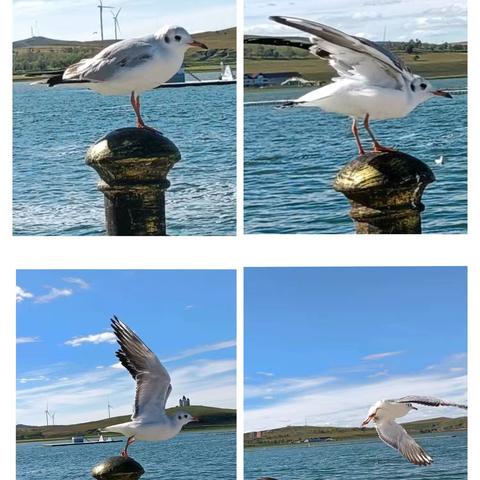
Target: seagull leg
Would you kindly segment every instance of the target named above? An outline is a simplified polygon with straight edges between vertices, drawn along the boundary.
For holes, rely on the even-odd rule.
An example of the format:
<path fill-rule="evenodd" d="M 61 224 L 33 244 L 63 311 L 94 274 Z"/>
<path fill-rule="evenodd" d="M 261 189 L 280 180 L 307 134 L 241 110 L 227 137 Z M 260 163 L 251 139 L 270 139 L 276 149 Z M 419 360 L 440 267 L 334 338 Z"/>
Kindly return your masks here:
<path fill-rule="evenodd" d="M 358 133 L 357 122 L 356 118 L 354 116 L 353 120 L 351 130 L 352 128 L 352 133 L 354 136 L 357 146 L 359 154 L 360 155 L 364 155 L 365 153 Z"/>
<path fill-rule="evenodd" d="M 127 450 L 129 445 L 135 442 L 135 438 L 134 436 L 130 436 L 127 440 L 126 444 L 124 448 L 123 450 L 122 448 L 121 455 L 123 457 L 128 457 L 128 455 Z"/>
<path fill-rule="evenodd" d="M 364 121 L 364 126 L 367 132 L 371 138 L 372 139 L 374 148 L 373 149 L 374 152 L 395 152 L 396 150 L 392 148 L 382 146 L 376 139 L 369 125 L 369 115 L 368 112 L 365 116 Z"/>
<path fill-rule="evenodd" d="M 140 104 L 140 99 L 138 95 L 136 97 L 134 91 L 132 91 L 131 94 L 130 100 L 136 116 L 136 127 L 138 128 L 142 128 L 154 131 L 156 131 L 155 129 L 146 125 L 143 120 L 141 116 L 140 109 L 141 109 Z"/>

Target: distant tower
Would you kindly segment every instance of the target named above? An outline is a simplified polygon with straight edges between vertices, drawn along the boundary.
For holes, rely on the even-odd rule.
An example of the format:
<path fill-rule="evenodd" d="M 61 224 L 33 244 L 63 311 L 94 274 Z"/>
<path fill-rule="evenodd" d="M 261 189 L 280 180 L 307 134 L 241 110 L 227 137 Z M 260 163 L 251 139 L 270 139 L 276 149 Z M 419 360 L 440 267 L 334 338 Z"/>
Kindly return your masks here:
<path fill-rule="evenodd" d="M 186 406 L 190 406 L 190 400 L 188 397 L 186 400 Z"/>
<path fill-rule="evenodd" d="M 114 408 L 110 405 L 109 401 L 109 399 L 107 404 L 108 414 L 108 418 L 111 418 L 111 408 Z"/>

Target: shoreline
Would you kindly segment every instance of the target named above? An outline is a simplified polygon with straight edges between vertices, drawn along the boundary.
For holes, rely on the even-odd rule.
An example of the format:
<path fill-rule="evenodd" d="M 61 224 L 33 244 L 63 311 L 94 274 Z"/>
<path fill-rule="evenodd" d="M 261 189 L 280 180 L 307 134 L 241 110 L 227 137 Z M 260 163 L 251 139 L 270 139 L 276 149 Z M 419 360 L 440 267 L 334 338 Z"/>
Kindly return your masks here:
<path fill-rule="evenodd" d="M 374 429 L 372 433 L 368 432 L 361 436 L 356 436 L 337 438 L 332 438 L 331 440 L 319 442 L 296 442 L 276 443 L 252 444 L 248 445 L 244 443 L 244 449 L 270 448 L 281 447 L 304 447 L 309 446 L 312 444 L 316 445 L 319 444 L 333 444 L 345 442 L 368 440 L 379 438 Z M 445 431 L 435 432 L 411 432 L 410 434 L 415 437 L 426 435 L 449 435 L 464 432 L 468 433 L 468 428 L 462 428 Z"/>

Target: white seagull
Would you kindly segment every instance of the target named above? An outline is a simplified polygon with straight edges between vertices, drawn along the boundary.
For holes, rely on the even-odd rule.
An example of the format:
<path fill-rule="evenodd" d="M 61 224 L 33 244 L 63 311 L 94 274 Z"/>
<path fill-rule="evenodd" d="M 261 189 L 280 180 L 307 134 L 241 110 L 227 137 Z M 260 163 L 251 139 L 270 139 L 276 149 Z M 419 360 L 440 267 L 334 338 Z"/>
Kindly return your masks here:
<path fill-rule="evenodd" d="M 150 129 L 143 121 L 140 111 L 140 93 L 157 87 L 169 80 L 180 69 L 184 59 L 184 55 L 188 48 L 192 46 L 207 49 L 206 45 L 194 39 L 184 28 L 177 26 L 166 26 L 154 34 L 140 38 L 126 39 L 113 44 L 104 49 L 92 58 L 83 59 L 67 68 L 62 75 L 54 76 L 47 80 L 47 85 L 52 86 L 62 83 L 82 83 L 89 88 L 104 95 L 115 95 L 130 94 L 130 100 L 136 116 L 136 127 Z"/>
<path fill-rule="evenodd" d="M 426 466 L 431 464 L 433 460 L 415 441 L 405 430 L 402 426 L 396 423 L 395 419 L 406 415 L 412 410 L 418 410 L 413 404 L 419 404 L 433 407 L 444 406 L 449 406 L 467 409 L 466 405 L 459 404 L 438 399 L 432 397 L 412 395 L 392 400 L 382 400 L 378 401 L 369 409 L 367 417 L 362 424 L 362 427 L 367 425 L 370 421 L 374 421 L 379 438 L 388 445 L 397 450 L 410 462 L 416 465 Z"/>
<path fill-rule="evenodd" d="M 165 406 L 172 389 L 170 376 L 157 357 L 130 328 L 114 316 L 111 322 L 112 327 L 120 347 L 115 353 L 121 363 L 129 372 L 136 382 L 136 392 L 134 410 L 131 421 L 106 427 L 103 431 L 121 433 L 127 437 L 126 445 L 121 452 L 122 456 L 128 456 L 127 449 L 135 440 L 143 440 L 152 441 L 167 440 L 177 435 L 185 424 L 199 420 L 184 411 L 178 411 L 172 416 L 166 415 Z"/>
<path fill-rule="evenodd" d="M 435 89 L 426 79 L 412 73 L 400 58 L 376 43 L 363 38 L 352 36 L 328 26 L 305 19 L 281 16 L 273 16 L 269 19 L 311 34 L 309 42 L 292 39 L 271 38 L 249 39 L 247 43 L 269 43 L 269 39 L 275 45 L 288 45 L 306 49 L 318 57 L 327 59 L 338 75 L 330 84 L 311 92 L 285 105 L 319 107 L 326 111 L 353 117 L 352 130 L 360 155 L 365 153 L 358 134 L 357 119 L 363 119 L 364 126 L 373 143 L 373 152 L 394 151 L 380 144 L 375 137 L 369 125 L 369 120 L 380 120 L 404 117 L 420 104 L 434 96 L 453 97 L 447 92 Z"/>

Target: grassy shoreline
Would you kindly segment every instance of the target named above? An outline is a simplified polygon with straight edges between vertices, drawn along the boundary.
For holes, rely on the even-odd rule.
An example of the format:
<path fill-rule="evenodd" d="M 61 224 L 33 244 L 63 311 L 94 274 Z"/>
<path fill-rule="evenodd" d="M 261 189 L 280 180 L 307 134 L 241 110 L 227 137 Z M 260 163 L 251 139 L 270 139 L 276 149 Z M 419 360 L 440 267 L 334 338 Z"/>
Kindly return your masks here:
<path fill-rule="evenodd" d="M 294 445 L 304 445 L 310 443 L 327 443 L 375 438 L 377 435 L 375 428 L 350 428 L 328 427 L 290 426 L 261 432 L 260 438 L 257 438 L 255 434 L 251 432 L 244 435 L 244 448 L 251 448 Z M 431 419 L 412 422 L 401 424 L 411 435 L 420 434 L 451 433 L 466 431 L 468 426 L 467 417 L 449 418 L 442 417 Z"/>

